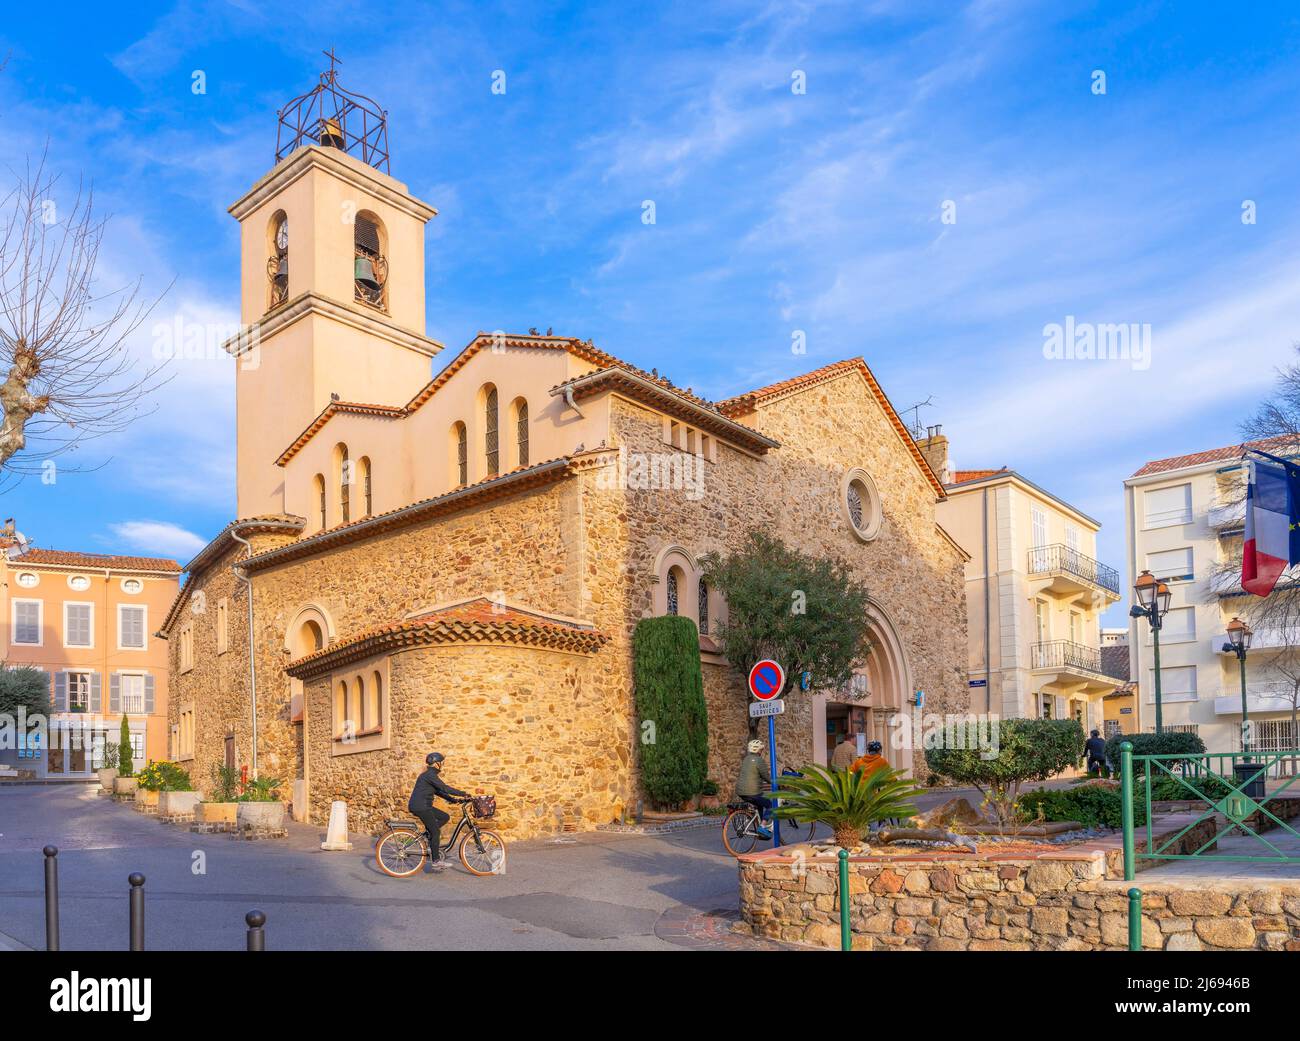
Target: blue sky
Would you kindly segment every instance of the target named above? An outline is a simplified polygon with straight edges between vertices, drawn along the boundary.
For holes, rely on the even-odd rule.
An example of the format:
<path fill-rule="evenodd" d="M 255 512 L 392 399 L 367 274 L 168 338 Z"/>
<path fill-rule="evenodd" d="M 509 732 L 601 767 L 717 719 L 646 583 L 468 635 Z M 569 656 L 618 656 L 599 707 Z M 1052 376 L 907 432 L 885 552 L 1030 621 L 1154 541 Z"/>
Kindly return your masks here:
<path fill-rule="evenodd" d="M 393 174 L 442 211 L 428 233 L 428 333 L 455 350 L 480 329 L 555 327 L 717 398 L 850 356 L 864 355 L 899 409 L 932 397 L 922 422 L 943 424 L 959 467 L 1010 465 L 1105 523 L 1098 555 L 1124 572 L 1121 481 L 1147 459 L 1228 444 L 1300 337 L 1300 200 L 1294 187 L 1300 164 L 1300 26 L 1287 5 L 891 2 L 734 4 L 276 4 L 196 1 L 110 12 L 98 4 L 14 8 L 0 27 L 0 155 L 12 165 L 46 145 L 68 191 L 80 176 L 94 182 L 99 210 L 112 216 L 100 270 L 108 284 L 142 277 L 146 293 L 166 292 L 135 348 L 149 358 L 152 323 L 237 321 L 237 227 L 225 210 L 272 163 L 277 108 L 313 85 L 331 45 L 342 59 L 341 80 L 387 107 Z M 154 415 L 78 454 L 89 470 L 4 491 L 2 510 L 42 546 L 188 555 L 233 516 L 233 374 L 228 360 L 180 361 Z M 1079 323 L 1150 323 L 1152 364 L 1044 359 L 1043 327 L 1071 316 Z M 491 93 L 493 70 L 505 70 L 506 94 Z M 655 201 L 656 224 L 641 223 L 645 199 Z M 806 355 L 791 353 L 795 331 L 806 334 Z M 206 75 L 206 95 L 191 91 L 195 69 Z M 1243 201 L 1255 203 L 1256 224 L 1241 221 Z M 1105 72 L 1106 94 L 1093 93 L 1094 70 Z M 805 74 L 806 94 L 791 91 L 795 71 Z"/>

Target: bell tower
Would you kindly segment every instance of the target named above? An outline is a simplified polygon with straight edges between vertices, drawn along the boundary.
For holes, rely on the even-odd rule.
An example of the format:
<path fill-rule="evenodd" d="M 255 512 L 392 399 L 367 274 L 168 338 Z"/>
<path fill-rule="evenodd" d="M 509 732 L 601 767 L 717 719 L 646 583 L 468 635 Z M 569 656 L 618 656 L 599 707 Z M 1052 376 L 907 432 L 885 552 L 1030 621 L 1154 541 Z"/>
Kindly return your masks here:
<path fill-rule="evenodd" d="M 424 227 L 437 213 L 388 174 L 386 115 L 373 101 L 340 86 L 331 52 L 330 65 L 315 88 L 280 110 L 275 165 L 228 209 L 241 228 L 241 334 L 224 345 L 236 360 L 237 516 L 242 517 L 284 512 L 283 473 L 274 461 L 333 399 L 401 406 L 431 378 L 431 360 L 442 346 L 425 335 Z"/>

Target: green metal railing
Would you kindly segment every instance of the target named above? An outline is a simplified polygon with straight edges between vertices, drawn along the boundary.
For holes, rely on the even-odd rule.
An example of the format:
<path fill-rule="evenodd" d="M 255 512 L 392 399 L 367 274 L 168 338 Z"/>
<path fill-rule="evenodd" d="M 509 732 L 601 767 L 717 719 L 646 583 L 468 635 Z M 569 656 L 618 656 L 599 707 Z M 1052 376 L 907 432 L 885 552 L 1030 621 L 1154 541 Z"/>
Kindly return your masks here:
<path fill-rule="evenodd" d="M 1300 847 L 1291 853 L 1278 847 L 1248 822 L 1255 817 L 1257 825 L 1267 820 L 1284 835 L 1300 840 L 1300 833 L 1268 807 L 1299 778 L 1295 776 L 1258 799 L 1248 792 L 1266 782 L 1270 769 L 1281 760 L 1300 755 L 1297 751 L 1242 754 L 1224 753 L 1133 755 L 1131 742 L 1121 743 L 1121 784 L 1125 881 L 1134 880 L 1137 859 L 1300 863 Z M 1205 808 L 1191 823 L 1158 841 L 1154 830 L 1152 806 L 1153 782 L 1165 777 L 1176 779 L 1181 800 L 1204 804 Z M 1221 839 L 1234 833 L 1249 836 L 1269 852 L 1225 854 L 1205 852 Z M 1216 823 L 1216 833 L 1192 852 L 1179 852 L 1183 838 L 1207 819 Z M 1146 843 L 1142 853 L 1135 849 L 1135 775 L 1144 800 Z M 1197 786 L 1198 782 L 1211 788 L 1210 795 Z M 1221 828 L 1217 823 L 1219 816 L 1227 822 Z M 1226 794 L 1216 798 L 1215 791 Z"/>

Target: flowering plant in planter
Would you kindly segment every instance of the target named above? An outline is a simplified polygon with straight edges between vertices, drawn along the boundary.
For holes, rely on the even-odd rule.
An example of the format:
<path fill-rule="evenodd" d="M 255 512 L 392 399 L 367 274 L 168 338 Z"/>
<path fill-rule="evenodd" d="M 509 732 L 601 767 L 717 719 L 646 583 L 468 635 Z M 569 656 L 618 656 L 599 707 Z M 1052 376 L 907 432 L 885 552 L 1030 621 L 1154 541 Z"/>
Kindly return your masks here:
<path fill-rule="evenodd" d="M 188 772 L 175 763 L 168 761 L 152 761 L 139 773 L 139 787 L 147 791 L 162 791 L 187 792 L 194 789 Z"/>

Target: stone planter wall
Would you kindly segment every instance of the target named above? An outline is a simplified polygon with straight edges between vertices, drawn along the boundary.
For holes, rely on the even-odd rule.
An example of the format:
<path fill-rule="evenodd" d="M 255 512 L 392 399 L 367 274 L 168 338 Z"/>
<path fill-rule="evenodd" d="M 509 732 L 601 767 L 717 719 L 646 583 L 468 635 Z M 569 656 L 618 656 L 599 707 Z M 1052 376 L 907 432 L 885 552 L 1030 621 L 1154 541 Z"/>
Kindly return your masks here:
<path fill-rule="evenodd" d="M 1122 881 L 1117 837 L 1044 852 L 993 854 L 924 853 L 902 857 L 856 856 L 849 860 L 850 922 L 855 949 L 995 950 L 1123 950 L 1128 943 L 1128 884 Z M 1157 879 L 1138 882 L 1144 893 L 1143 943 L 1150 948 L 1300 950 L 1300 883 L 1251 881 L 1237 883 L 1161 882 Z M 833 948 L 840 945 L 837 860 L 833 857 L 810 857 L 798 847 L 740 857 L 740 929 L 754 935 Z M 1198 848 L 1215 833 L 1208 820 L 1191 829 L 1179 847 Z M 1163 819 L 1156 837 L 1182 829 L 1189 819 Z"/>
<path fill-rule="evenodd" d="M 160 819 L 170 823 L 179 823 L 193 821 L 195 809 L 201 795 L 195 791 L 187 792 L 162 792 L 159 799 L 158 810 Z"/>

